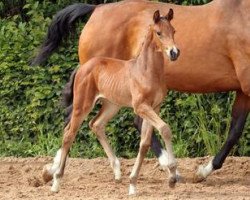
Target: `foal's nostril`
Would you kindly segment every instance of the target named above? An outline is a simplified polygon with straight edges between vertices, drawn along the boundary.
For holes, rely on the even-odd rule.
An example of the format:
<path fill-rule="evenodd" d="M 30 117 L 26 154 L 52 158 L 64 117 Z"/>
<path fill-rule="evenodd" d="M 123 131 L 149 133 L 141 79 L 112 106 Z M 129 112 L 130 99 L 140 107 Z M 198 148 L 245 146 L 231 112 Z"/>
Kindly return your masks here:
<path fill-rule="evenodd" d="M 177 49 L 177 56 L 178 58 L 180 54 L 180 50 L 178 49 Z"/>
<path fill-rule="evenodd" d="M 175 57 L 176 54 L 172 48 L 170 51 L 170 55 L 171 57 Z"/>
<path fill-rule="evenodd" d="M 178 52 L 176 53 L 172 48 L 170 51 L 170 59 L 171 61 L 175 61 L 178 57 Z"/>

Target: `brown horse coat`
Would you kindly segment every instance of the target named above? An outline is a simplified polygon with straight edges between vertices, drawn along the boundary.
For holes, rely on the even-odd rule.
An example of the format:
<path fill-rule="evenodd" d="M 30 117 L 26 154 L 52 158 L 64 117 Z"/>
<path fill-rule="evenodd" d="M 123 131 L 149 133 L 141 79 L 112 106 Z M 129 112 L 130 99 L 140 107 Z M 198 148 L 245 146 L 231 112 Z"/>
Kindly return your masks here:
<path fill-rule="evenodd" d="M 164 14 L 170 7 L 174 9 L 176 16 L 172 23 L 176 30 L 175 38 L 181 52 L 180 58 L 175 62 L 169 64 L 165 73 L 165 77 L 167 88 L 179 91 L 202 93 L 228 91 L 236 91 L 236 98 L 233 105 L 231 126 L 225 143 L 221 149 L 206 167 L 201 166 L 197 173 L 200 178 L 204 178 L 209 175 L 212 171 L 220 168 L 232 148 L 238 141 L 242 133 L 250 108 L 250 0 L 215 0 L 208 4 L 201 6 L 181 6 L 170 4 L 137 0 L 130 0 L 120 2 L 95 6 L 81 3 L 68 6 L 56 15 L 49 29 L 47 37 L 37 57 L 34 59 L 33 64 L 39 64 L 46 60 L 51 53 L 56 49 L 65 35 L 69 32 L 70 26 L 78 18 L 82 17 L 88 13 L 93 12 L 89 20 L 85 26 L 80 37 L 79 44 L 79 56 L 81 65 L 94 56 L 103 56 L 121 59 L 128 60 L 137 56 L 139 51 L 146 28 L 151 22 L 146 19 L 152 15 L 154 11 L 158 9 Z M 166 162 L 167 155 L 161 148 L 159 142 L 155 139 L 152 144 L 152 148 L 159 159 L 160 163 Z"/>
<path fill-rule="evenodd" d="M 79 43 L 79 53 L 80 63 L 84 63 L 93 56 L 107 56 L 127 60 L 136 56 L 138 53 L 146 27 L 149 23 L 148 16 L 152 14 L 154 10 L 159 9 L 164 13 L 171 6 L 176 13 L 176 17 L 173 21 L 173 25 L 177 31 L 176 34 L 176 40 L 181 51 L 182 55 L 178 61 L 171 63 L 166 74 L 167 86 L 171 89 L 188 92 L 214 92 L 236 90 L 242 90 L 245 94 L 250 95 L 250 1 L 244 0 L 216 0 L 204 6 L 187 7 L 155 2 L 141 1 L 127 1 L 111 4 L 103 5 L 96 8 L 82 32 Z M 94 40 L 92 36 L 98 33 L 100 34 Z"/>

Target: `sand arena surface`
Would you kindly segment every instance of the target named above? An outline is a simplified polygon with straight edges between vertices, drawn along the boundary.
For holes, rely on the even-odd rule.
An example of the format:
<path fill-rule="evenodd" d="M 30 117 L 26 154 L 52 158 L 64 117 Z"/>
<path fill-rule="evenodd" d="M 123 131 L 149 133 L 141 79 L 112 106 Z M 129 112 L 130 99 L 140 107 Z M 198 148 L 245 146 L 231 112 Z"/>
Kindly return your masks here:
<path fill-rule="evenodd" d="M 224 200 L 250 200 L 250 157 L 228 157 L 222 169 L 215 172 L 205 181 L 200 183 L 193 183 L 193 176 L 199 164 L 205 163 L 211 158 L 198 158 L 192 159 L 188 158 L 178 159 L 178 167 L 183 177 L 182 182 L 178 183 L 174 189 L 169 188 L 167 182 L 167 173 L 159 170 L 155 165 L 158 161 L 155 159 L 146 159 L 143 164 L 137 187 L 138 196 L 128 197 L 129 174 L 134 163 L 134 159 L 121 159 L 122 175 L 122 183 L 114 183 L 112 171 L 107 158 L 85 159 L 69 159 L 66 166 L 65 175 L 62 181 L 60 193 L 54 193 L 50 192 L 51 182 L 44 184 L 41 175 L 42 169 L 45 164 L 52 162 L 53 158 L 49 157 L 21 158 L 7 157 L 9 158 L 0 158 L 0 199 L 6 200 L 10 199 L 45 200 L 73 200 L 84 199 L 93 200 L 101 199 L 110 200 L 114 199 L 163 200 L 191 199 L 198 200 L 213 199 Z"/>

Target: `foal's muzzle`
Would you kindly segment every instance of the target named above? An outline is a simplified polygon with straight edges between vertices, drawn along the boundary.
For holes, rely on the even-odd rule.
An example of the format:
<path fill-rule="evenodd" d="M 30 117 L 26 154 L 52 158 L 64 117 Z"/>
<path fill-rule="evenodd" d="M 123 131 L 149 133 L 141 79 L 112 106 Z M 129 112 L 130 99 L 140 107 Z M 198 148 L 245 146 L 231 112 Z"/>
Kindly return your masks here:
<path fill-rule="evenodd" d="M 180 54 L 180 50 L 174 46 L 174 47 L 171 48 L 166 50 L 166 52 L 170 60 L 173 61 L 177 60 L 177 58 L 178 58 Z"/>

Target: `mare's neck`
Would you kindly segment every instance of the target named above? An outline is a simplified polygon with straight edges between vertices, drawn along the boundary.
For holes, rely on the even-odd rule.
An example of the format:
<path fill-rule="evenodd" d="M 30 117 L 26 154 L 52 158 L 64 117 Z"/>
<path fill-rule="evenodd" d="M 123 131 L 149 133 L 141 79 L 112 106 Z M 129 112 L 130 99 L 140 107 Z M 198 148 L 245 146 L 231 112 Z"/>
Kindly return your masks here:
<path fill-rule="evenodd" d="M 157 42 L 156 36 L 155 35 L 150 27 L 147 34 L 142 46 L 141 50 L 137 58 L 137 66 L 140 70 L 147 71 L 152 71 L 156 70 L 159 72 L 164 69 L 164 56 L 162 52 L 161 48 Z"/>

